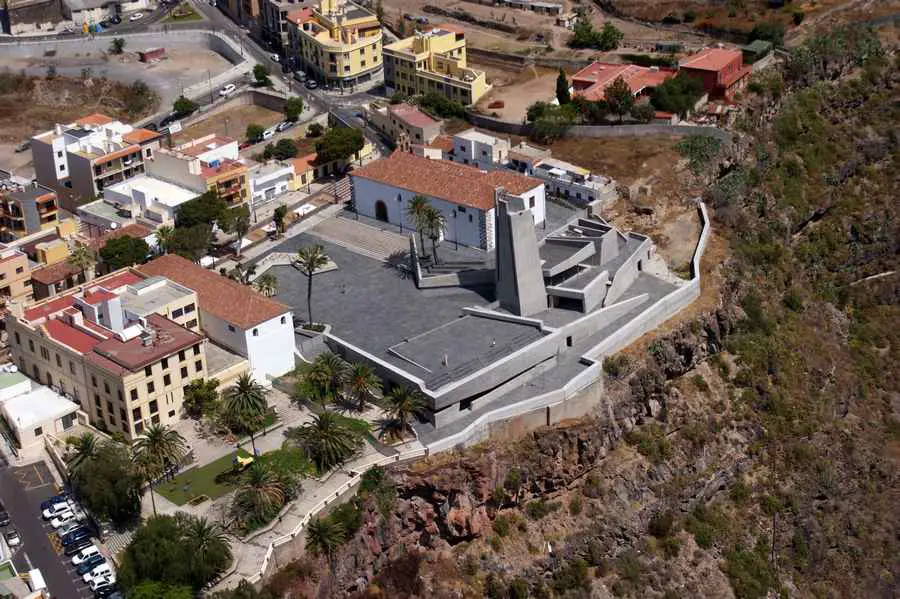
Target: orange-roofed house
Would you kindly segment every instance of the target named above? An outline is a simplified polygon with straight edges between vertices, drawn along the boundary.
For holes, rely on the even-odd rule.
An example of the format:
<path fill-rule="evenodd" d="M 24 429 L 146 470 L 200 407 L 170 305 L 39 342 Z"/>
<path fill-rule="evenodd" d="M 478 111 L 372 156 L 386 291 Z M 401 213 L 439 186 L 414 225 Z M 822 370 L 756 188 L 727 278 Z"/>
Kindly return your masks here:
<path fill-rule="evenodd" d="M 605 89 L 617 79 L 621 77 L 629 86 L 635 97 L 649 94 L 651 90 L 677 74 L 674 70 L 646 67 L 630 64 L 616 64 L 600 62 L 594 62 L 572 76 L 572 81 L 574 94 L 581 96 L 588 100 L 597 101 L 604 99 Z"/>
<path fill-rule="evenodd" d="M 680 65 L 680 71 L 702 81 L 704 89 L 711 99 L 720 98 L 730 99 L 739 91 L 745 87 L 749 75 L 752 71 L 752 67 L 743 65 L 743 55 L 740 49 L 712 48 L 706 48 L 693 55 L 681 60 Z"/>
<path fill-rule="evenodd" d="M 35 176 L 39 183 L 59 191 L 64 190 L 85 198 L 99 195 L 109 186 L 142 174 L 145 170 L 145 162 L 151 159 L 159 148 L 162 135 L 157 132 L 134 127 L 101 114 L 92 114 L 67 125 L 57 124 L 54 129 L 34 136 L 31 140 L 31 148 L 35 171 Z M 75 206 L 63 206 L 73 212 Z"/>
<path fill-rule="evenodd" d="M 446 160 L 433 160 L 397 150 L 389 157 L 374 161 L 351 172 L 354 205 L 360 214 L 397 226 L 400 231 L 416 231 L 406 209 L 414 196 L 422 195 L 443 214 L 447 225 L 442 238 L 448 241 L 486 250 L 494 248 L 494 226 L 496 200 L 503 195 L 520 198 L 531 211 L 535 224 L 543 223 L 545 216 L 545 189 L 542 181 L 504 169 L 488 171 Z"/>

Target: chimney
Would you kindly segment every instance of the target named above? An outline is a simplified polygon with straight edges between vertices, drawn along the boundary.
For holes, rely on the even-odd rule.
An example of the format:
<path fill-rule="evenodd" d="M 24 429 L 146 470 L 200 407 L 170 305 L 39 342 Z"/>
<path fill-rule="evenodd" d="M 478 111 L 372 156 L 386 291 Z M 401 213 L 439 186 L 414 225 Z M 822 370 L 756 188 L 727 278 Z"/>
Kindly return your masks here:
<path fill-rule="evenodd" d="M 55 130 L 55 134 L 59 136 L 63 134 L 62 125 L 58 123 L 56 123 L 54 128 Z"/>

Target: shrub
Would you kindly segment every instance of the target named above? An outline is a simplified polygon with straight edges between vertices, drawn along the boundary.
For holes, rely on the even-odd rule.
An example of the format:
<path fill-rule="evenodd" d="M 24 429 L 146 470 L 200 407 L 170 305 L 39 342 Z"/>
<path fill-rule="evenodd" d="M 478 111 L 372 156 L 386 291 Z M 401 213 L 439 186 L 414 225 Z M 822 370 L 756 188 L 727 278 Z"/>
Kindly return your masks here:
<path fill-rule="evenodd" d="M 612 356 L 606 357 L 603 362 L 603 371 L 611 378 L 618 378 L 627 373 L 630 361 L 626 354 L 618 354 Z"/>
<path fill-rule="evenodd" d="M 527 599 L 529 596 L 529 586 L 526 580 L 521 578 L 517 578 L 511 582 L 508 588 L 507 593 L 508 599 Z"/>
<path fill-rule="evenodd" d="M 650 520 L 648 527 L 648 532 L 653 536 L 660 539 L 666 537 L 672 532 L 674 523 L 674 516 L 670 509 L 653 515 Z"/>
<path fill-rule="evenodd" d="M 315 138 L 321 136 L 324 132 L 324 127 L 319 123 L 313 123 L 308 126 L 306 133 L 307 138 Z"/>
<path fill-rule="evenodd" d="M 554 573 L 551 585 L 554 591 L 561 595 L 570 590 L 583 589 L 587 589 L 589 585 L 587 574 L 587 565 L 583 560 L 578 559 Z"/>
<path fill-rule="evenodd" d="M 768 559 L 766 545 L 759 542 L 753 551 L 748 551 L 738 548 L 726 554 L 726 565 L 725 570 L 735 594 L 738 599 L 761 599 L 767 596 L 768 592 L 776 583 L 776 578 Z"/>
<path fill-rule="evenodd" d="M 795 25 L 800 25 L 804 19 L 805 15 L 802 10 L 798 10 L 792 13 L 792 20 Z"/>
<path fill-rule="evenodd" d="M 557 502 L 549 502 L 542 499 L 538 499 L 530 502 L 526 505 L 526 515 L 533 520 L 539 520 L 557 510 L 561 505 Z"/>
<path fill-rule="evenodd" d="M 643 430 L 634 429 L 626 435 L 625 439 L 628 444 L 636 447 L 639 453 L 647 458 L 651 463 L 656 464 L 662 463 L 671 456 L 671 446 L 662 428 L 655 424 L 647 425 Z"/>
<path fill-rule="evenodd" d="M 510 531 L 511 525 L 510 519 L 504 515 L 498 515 L 492 524 L 493 531 L 500 537 L 507 537 Z"/>
<path fill-rule="evenodd" d="M 644 566 L 636 554 L 632 551 L 625 551 L 616 561 L 616 566 L 619 573 L 622 578 L 634 585 L 638 584 L 643 576 Z"/>
<path fill-rule="evenodd" d="M 571 515 L 575 516 L 579 515 L 582 511 L 583 507 L 583 502 L 581 498 L 575 495 L 570 501 L 569 506 L 569 511 Z"/>
<path fill-rule="evenodd" d="M 692 375 L 691 381 L 698 391 L 706 393 L 711 389 L 703 376 L 699 374 Z"/>

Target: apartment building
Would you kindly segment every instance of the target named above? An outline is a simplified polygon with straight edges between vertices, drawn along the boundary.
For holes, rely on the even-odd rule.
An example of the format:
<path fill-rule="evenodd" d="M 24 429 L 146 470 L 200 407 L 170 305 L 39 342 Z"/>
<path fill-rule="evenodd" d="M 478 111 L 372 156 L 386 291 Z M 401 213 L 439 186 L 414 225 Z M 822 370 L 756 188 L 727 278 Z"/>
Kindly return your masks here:
<path fill-rule="evenodd" d="M 344 89 L 371 81 L 382 69 L 382 33 L 380 24 L 374 14 L 348 0 L 321 0 L 317 7 L 293 11 L 287 16 L 288 39 L 291 64 L 298 70 L 303 70 L 328 86 Z"/>
<path fill-rule="evenodd" d="M 484 71 L 468 68 L 466 60 L 466 45 L 464 33 L 451 25 L 442 25 L 429 31 L 418 32 L 413 36 L 384 46 L 384 77 L 388 95 L 398 92 L 407 96 L 436 92 L 467 106 L 476 103 L 490 88 Z"/>
<path fill-rule="evenodd" d="M 71 290 L 66 294 L 26 306 L 19 314 L 6 316 L 13 360 L 25 374 L 52 388 L 78 404 L 98 428 L 120 432 L 130 439 L 140 435 L 149 424 L 173 424 L 180 416 L 185 387 L 191 380 L 207 377 L 206 338 L 199 332 L 197 296 L 193 291 L 163 278 L 145 277 L 131 269 L 124 269 Z"/>
<path fill-rule="evenodd" d="M 108 186 L 137 176 L 145 171 L 145 160 L 152 158 L 159 148 L 162 135 L 157 132 L 133 127 L 101 114 L 93 114 L 67 125 L 57 124 L 54 129 L 31 137 L 31 149 L 37 182 L 56 190 L 67 189 L 82 197 L 100 196 Z"/>
<path fill-rule="evenodd" d="M 27 255 L 19 249 L 13 248 L 0 249 L 0 298 L 5 302 L 23 302 L 30 301 L 33 296 L 31 280 L 31 271 Z"/>
<path fill-rule="evenodd" d="M 30 181 L 0 170 L 0 241 L 9 242 L 48 229 L 54 228 L 58 222 L 59 214 L 58 198 L 55 191 L 35 181 Z"/>
<path fill-rule="evenodd" d="M 248 27 L 252 31 L 256 32 L 260 24 L 261 17 L 260 4 L 259 0 L 226 0 L 219 4 L 225 12 L 239 25 Z"/>
<path fill-rule="evenodd" d="M 299 9 L 296 0 L 259 0 L 259 20 L 260 34 L 263 40 L 268 43 L 271 48 L 276 50 L 280 53 L 284 53 L 290 48 L 289 37 L 289 15 Z"/>
<path fill-rule="evenodd" d="M 431 142 L 441 133 L 441 122 L 434 119 L 417 108 L 407 103 L 388 104 L 373 102 L 367 110 L 368 122 L 395 142 L 400 142 L 404 137 L 411 144 L 427 144 Z"/>

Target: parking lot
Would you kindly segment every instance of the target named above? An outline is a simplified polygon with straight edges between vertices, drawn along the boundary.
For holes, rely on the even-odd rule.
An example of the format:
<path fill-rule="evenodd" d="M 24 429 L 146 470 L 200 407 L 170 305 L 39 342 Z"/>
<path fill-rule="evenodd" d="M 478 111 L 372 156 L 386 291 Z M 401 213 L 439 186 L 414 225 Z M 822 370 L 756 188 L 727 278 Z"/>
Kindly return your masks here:
<path fill-rule="evenodd" d="M 44 462 L 20 467 L 9 467 L 0 457 L 0 499 L 11 520 L 9 527 L 16 528 L 21 538 L 21 544 L 13 549 L 14 553 L 13 563 L 19 572 L 26 572 L 31 568 L 38 568 L 43 575 L 49 591 L 54 597 L 87 599 L 93 596 L 87 586 L 76 573 L 70 558 L 63 554 L 61 544 L 52 526 L 41 517 L 40 503 L 56 494 L 58 489 L 52 475 Z"/>

